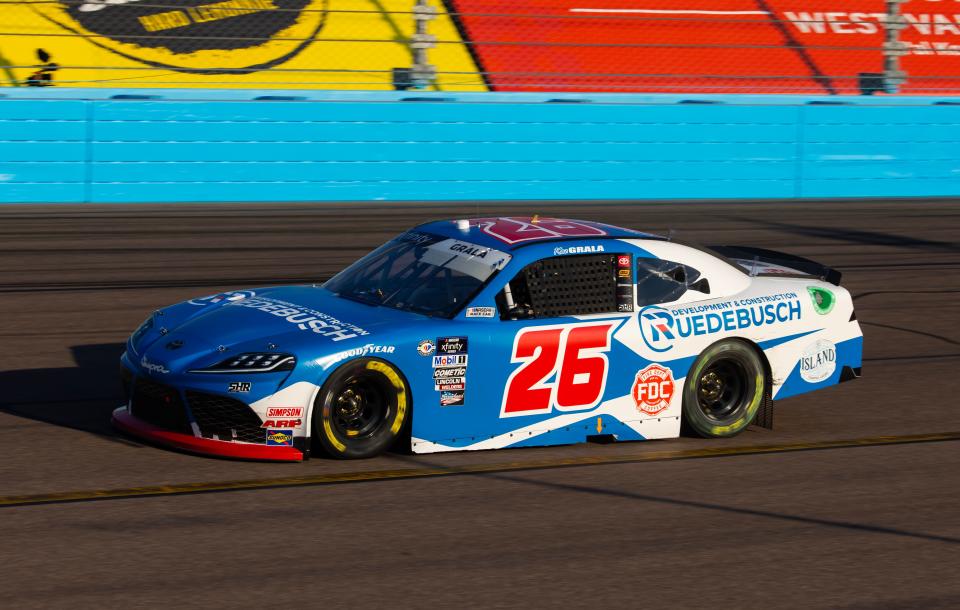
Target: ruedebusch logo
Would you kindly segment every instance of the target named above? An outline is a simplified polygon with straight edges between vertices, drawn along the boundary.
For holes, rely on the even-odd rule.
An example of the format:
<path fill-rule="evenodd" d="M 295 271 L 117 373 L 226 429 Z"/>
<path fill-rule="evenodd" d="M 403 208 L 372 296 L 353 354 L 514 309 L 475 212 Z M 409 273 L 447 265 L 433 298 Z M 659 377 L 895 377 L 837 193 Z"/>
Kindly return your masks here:
<path fill-rule="evenodd" d="M 801 305 L 794 292 L 781 295 L 777 295 L 684 308 L 671 311 L 658 306 L 650 306 L 643 309 L 639 315 L 641 334 L 647 346 L 655 352 L 665 352 L 672 349 L 677 338 L 706 335 L 792 321 L 801 319 Z"/>
<path fill-rule="evenodd" d="M 343 322 L 327 314 L 297 305 L 278 300 L 264 297 L 245 299 L 229 304 L 233 306 L 246 307 L 266 312 L 276 316 L 284 318 L 287 322 L 294 324 L 301 330 L 308 330 L 325 337 L 331 337 L 334 342 L 361 336 L 369 335 L 368 331 L 351 324 Z"/>

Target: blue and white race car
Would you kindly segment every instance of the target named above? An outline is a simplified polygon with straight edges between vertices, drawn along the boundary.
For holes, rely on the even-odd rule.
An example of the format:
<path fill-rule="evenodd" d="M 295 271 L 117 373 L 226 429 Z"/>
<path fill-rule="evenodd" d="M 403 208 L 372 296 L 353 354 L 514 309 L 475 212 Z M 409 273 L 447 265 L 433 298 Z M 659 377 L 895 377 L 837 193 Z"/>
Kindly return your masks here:
<path fill-rule="evenodd" d="M 808 260 L 762 249 L 726 246 L 701 249 L 645 233 L 592 222 L 532 217 L 510 217 L 431 222 L 396 237 L 323 284 L 241 290 L 188 301 L 156 311 L 130 336 L 121 362 L 128 403 L 114 412 L 114 425 L 136 436 L 189 451 L 249 459 L 300 460 L 317 450 L 342 459 L 374 456 L 403 441 L 416 453 L 578 443 L 593 437 L 631 441 L 679 436 L 682 423 L 704 437 L 727 437 L 772 417 L 772 400 L 823 388 L 860 376 L 862 336 L 848 291 L 839 286 L 839 273 Z"/>

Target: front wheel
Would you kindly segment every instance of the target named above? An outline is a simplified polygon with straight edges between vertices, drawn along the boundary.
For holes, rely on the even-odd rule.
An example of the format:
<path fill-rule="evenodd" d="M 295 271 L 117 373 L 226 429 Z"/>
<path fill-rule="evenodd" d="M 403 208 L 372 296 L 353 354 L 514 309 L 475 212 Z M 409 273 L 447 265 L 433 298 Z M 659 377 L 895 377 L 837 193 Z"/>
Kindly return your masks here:
<path fill-rule="evenodd" d="M 370 359 L 358 359 L 343 365 L 332 374 L 322 388 L 313 409 L 313 435 L 320 447 L 332 457 L 350 459 L 373 457 L 388 449 L 400 435 L 409 414 L 409 393 L 403 379 L 393 366 L 380 360 Z"/>
<path fill-rule="evenodd" d="M 685 423 L 698 434 L 705 437 L 728 437 L 736 435 L 751 423 L 763 401 L 767 386 L 767 378 L 761 358 L 753 348 L 742 341 L 729 340 L 717 343 L 706 349 L 693 364 L 684 386 L 682 407 Z"/>

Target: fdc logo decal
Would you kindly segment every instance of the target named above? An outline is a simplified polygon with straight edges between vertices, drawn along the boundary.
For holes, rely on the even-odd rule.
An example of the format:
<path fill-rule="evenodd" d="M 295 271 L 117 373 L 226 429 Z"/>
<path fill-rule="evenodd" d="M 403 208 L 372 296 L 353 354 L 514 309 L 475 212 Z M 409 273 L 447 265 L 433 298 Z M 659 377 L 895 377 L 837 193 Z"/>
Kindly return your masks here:
<path fill-rule="evenodd" d="M 676 337 L 674 316 L 668 311 L 660 307 L 653 306 L 642 309 L 639 316 L 639 322 L 642 336 L 648 348 L 657 352 L 665 352 L 672 349 Z"/>
<path fill-rule="evenodd" d="M 38 3 L 31 5 L 40 15 L 73 33 L 85 36 L 96 45 L 135 61 L 183 72 L 215 74 L 227 70 L 237 73 L 246 73 L 271 68 L 294 57 L 315 39 L 325 24 L 329 0 L 165 0 L 161 2 L 144 2 L 140 0 L 62 0 L 58 2 Z"/>
<path fill-rule="evenodd" d="M 636 405 L 640 412 L 652 415 L 659 413 L 669 406 L 674 394 L 675 385 L 671 369 L 655 364 L 651 364 L 642 371 L 638 372 L 633 385 L 632 394 Z"/>

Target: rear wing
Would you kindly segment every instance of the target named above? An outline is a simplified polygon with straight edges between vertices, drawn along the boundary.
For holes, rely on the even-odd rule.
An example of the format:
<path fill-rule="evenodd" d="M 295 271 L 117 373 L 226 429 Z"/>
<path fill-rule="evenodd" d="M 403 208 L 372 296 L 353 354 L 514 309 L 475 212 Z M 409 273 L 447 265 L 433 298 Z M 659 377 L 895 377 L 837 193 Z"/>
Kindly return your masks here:
<path fill-rule="evenodd" d="M 811 260 L 785 253 L 766 249 L 743 246 L 708 246 L 710 250 L 720 255 L 752 276 L 814 277 L 835 285 L 840 286 L 841 272 Z"/>

